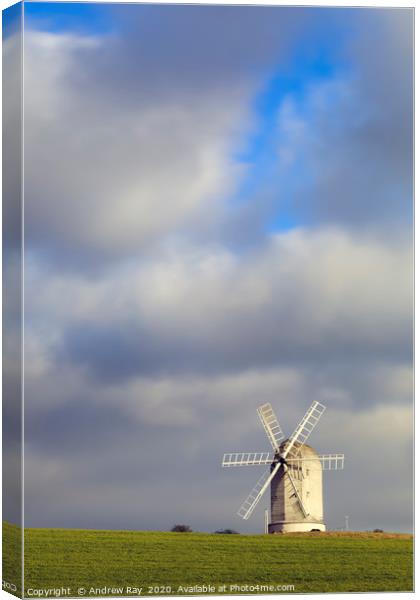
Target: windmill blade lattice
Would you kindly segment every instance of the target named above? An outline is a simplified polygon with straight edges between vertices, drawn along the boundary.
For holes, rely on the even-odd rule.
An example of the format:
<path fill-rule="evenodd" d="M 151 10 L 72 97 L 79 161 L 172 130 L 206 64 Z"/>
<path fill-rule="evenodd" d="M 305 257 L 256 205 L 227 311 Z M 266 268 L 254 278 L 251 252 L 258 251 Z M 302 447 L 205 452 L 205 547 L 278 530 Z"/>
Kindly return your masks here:
<path fill-rule="evenodd" d="M 288 442 L 283 454 L 283 458 L 286 458 L 291 451 L 294 453 L 298 451 L 301 446 L 306 442 L 315 427 L 319 421 L 322 415 L 325 410 L 325 406 L 316 401 L 311 404 L 311 406 L 300 423 L 299 424 Z"/>
<path fill-rule="evenodd" d="M 271 453 L 267 452 L 263 453 L 259 452 L 257 453 L 230 453 L 224 454 L 222 462 L 222 467 L 250 466 L 269 465 L 273 462 Z"/>
<path fill-rule="evenodd" d="M 276 453 L 279 449 L 280 442 L 284 439 L 284 435 L 279 424 L 278 420 L 270 403 L 267 403 L 258 407 L 257 412 L 271 444 Z"/>
<path fill-rule="evenodd" d="M 344 454 L 326 454 L 322 455 L 318 455 L 317 457 L 304 457 L 306 458 L 293 457 L 288 459 L 288 464 L 291 465 L 302 466 L 306 465 L 309 466 L 311 462 L 315 461 L 317 462 L 321 462 L 322 470 L 342 470 L 344 467 Z"/>
<path fill-rule="evenodd" d="M 298 491 L 295 483 L 293 478 L 288 469 L 287 468 L 286 473 L 289 479 L 293 489 L 295 497 L 296 497 L 301 511 L 302 511 L 304 517 L 308 516 L 309 513 L 307 512 L 302 499 Z"/>
<path fill-rule="evenodd" d="M 282 464 L 278 463 L 271 472 L 267 469 L 263 474 L 257 483 L 240 508 L 237 514 L 246 520 L 251 515 L 257 504 L 267 488 L 271 481 L 274 477 Z"/>

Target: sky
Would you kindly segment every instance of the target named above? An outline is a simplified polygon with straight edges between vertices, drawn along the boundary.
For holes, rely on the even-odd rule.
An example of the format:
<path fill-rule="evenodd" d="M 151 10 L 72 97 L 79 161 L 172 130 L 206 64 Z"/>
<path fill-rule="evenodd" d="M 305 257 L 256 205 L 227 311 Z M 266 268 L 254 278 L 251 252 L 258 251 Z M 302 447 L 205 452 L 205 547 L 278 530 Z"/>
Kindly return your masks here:
<path fill-rule="evenodd" d="M 412 531 L 412 92 L 413 12 L 408 9 L 347 9 L 229 6 L 60 4 L 29 2 L 25 4 L 24 58 L 25 408 L 25 526 L 169 530 L 177 522 L 205 532 L 227 527 L 246 533 L 261 532 L 268 494 L 248 522 L 235 513 L 260 476 L 260 468 L 221 469 L 222 453 L 270 450 L 256 412 L 257 406 L 270 401 L 288 435 L 315 399 L 328 407 L 310 441 L 319 453 L 345 452 L 345 470 L 324 473 L 324 505 L 327 528 L 343 527 L 346 514 L 354 530 Z M 16 51 L 16 32 L 10 26 L 3 41 L 6 57 Z"/>

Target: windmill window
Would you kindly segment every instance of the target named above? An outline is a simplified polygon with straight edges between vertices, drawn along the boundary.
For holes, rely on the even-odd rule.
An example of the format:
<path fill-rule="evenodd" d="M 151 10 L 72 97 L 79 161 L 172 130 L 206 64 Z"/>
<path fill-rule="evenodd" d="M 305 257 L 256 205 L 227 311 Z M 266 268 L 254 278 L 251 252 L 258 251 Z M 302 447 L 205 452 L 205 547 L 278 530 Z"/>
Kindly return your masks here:
<path fill-rule="evenodd" d="M 310 493 L 308 490 L 306 493 L 306 494 L 307 499 L 310 495 Z"/>
<path fill-rule="evenodd" d="M 306 469 L 306 476 L 309 476 L 310 472 L 310 470 L 308 469 Z"/>

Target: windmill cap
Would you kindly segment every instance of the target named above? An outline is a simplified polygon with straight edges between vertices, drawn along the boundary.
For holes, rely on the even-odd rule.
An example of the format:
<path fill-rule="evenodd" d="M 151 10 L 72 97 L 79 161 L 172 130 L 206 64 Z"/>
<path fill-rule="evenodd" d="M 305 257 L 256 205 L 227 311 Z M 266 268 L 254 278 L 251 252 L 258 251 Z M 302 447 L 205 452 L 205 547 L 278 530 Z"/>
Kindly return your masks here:
<path fill-rule="evenodd" d="M 318 456 L 318 454 L 314 449 L 314 448 L 307 444 L 302 444 L 302 446 L 300 446 L 298 451 L 298 455 L 305 456 Z M 281 444 L 280 447 L 280 451 L 284 450 L 289 440 L 285 439 Z"/>

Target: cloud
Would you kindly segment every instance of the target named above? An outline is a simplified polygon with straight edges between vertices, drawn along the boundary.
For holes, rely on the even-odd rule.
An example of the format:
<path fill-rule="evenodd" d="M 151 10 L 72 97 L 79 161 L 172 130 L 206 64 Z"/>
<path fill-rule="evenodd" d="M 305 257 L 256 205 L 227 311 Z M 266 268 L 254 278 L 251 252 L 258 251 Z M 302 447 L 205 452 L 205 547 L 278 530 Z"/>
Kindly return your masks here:
<path fill-rule="evenodd" d="M 50 345 L 59 361 L 71 361 L 99 381 L 115 382 L 139 375 L 148 376 L 175 373 L 213 373 L 288 364 L 306 364 L 315 365 L 351 361 L 362 365 L 372 360 L 404 363 L 411 361 L 411 249 L 408 243 L 388 245 L 364 239 L 353 238 L 338 230 L 312 232 L 302 230 L 274 236 L 268 244 L 257 252 L 239 257 L 223 249 L 175 249 L 165 256 L 95 280 L 90 284 L 84 279 L 55 276 L 48 283 L 38 273 L 31 297 L 37 298 L 32 308 L 38 319 L 41 306 L 48 307 L 48 320 L 60 327 Z"/>
<path fill-rule="evenodd" d="M 204 7 L 167 7 L 150 11 L 143 6 L 129 17 L 122 6 L 114 16 L 122 29 L 118 34 L 98 35 L 79 35 L 28 30 L 25 37 L 25 151 L 26 229 L 29 247 L 50 260 L 86 267 L 98 260 L 105 261 L 146 252 L 167 236 L 186 235 L 187 229 L 215 227 L 222 221 L 227 197 L 233 194 L 243 175 L 244 166 L 233 157 L 254 125 L 249 103 L 271 63 L 283 60 L 282 53 L 299 21 L 287 12 L 273 24 L 270 10 L 256 12 L 245 7 L 240 13 L 227 7 L 215 10 Z"/>
<path fill-rule="evenodd" d="M 413 490 L 412 486 L 413 466 L 413 413 L 410 405 L 397 407 L 379 405 L 372 409 L 368 408 L 359 414 L 342 412 L 337 412 L 331 416 L 328 429 L 330 442 L 336 448 L 338 444 L 346 454 L 345 477 L 339 478 L 329 477 L 326 486 L 326 507 L 327 511 L 331 508 L 331 524 L 344 526 L 344 514 L 350 515 L 350 525 L 353 530 L 380 528 L 387 530 L 400 529 L 410 531 L 413 514 Z"/>
<path fill-rule="evenodd" d="M 225 194 L 232 190 L 239 171 L 229 160 L 230 130 L 235 128 L 239 113 L 234 91 L 210 94 L 190 106 L 173 103 L 164 98 L 156 98 L 155 104 L 124 109 L 108 100 L 107 107 L 99 106 L 82 91 L 69 83 L 70 72 L 80 66 L 75 60 L 75 49 L 85 52 L 88 58 L 98 45 L 102 49 L 104 41 L 68 38 L 52 34 L 31 33 L 25 38 L 28 55 L 26 91 L 29 98 L 26 107 L 26 216 L 28 240 L 31 245 L 44 251 L 49 248 L 77 263 L 89 262 L 98 253 L 109 257 L 143 249 L 164 235 L 192 221 L 198 213 L 208 212 L 213 204 L 218 205 Z M 44 176 L 46 167 L 49 173 L 48 180 Z"/>
<path fill-rule="evenodd" d="M 304 176 L 290 184 L 290 196 L 287 200 L 293 214 L 312 223 L 337 223 L 360 230 L 386 231 L 387 235 L 405 235 L 412 217 L 413 140 L 412 136 L 413 114 L 413 45 L 412 12 L 403 10 L 392 13 L 388 11 L 367 15 L 358 21 L 358 35 L 351 36 L 344 51 L 346 60 L 328 77 L 307 82 L 304 95 L 289 93 L 280 105 L 277 136 L 279 157 L 278 178 L 283 181 L 296 163 L 304 166 Z"/>
<path fill-rule="evenodd" d="M 28 31 L 26 36 L 25 121 L 26 165 L 25 176 L 28 247 L 49 260 L 80 269 L 154 251 L 169 238 L 210 239 L 232 246 L 263 243 L 267 227 L 280 214 L 291 212 L 294 222 L 338 223 L 341 227 L 405 232 L 411 220 L 412 192 L 412 137 L 411 15 L 410 11 L 378 12 L 363 19 L 357 11 L 351 12 L 351 32 L 337 51 L 343 60 L 327 77 L 308 76 L 300 92 L 286 91 L 279 99 L 278 120 L 269 142 L 278 153 L 278 163 L 261 176 L 253 161 L 239 158 L 259 132 L 261 115 L 254 108 L 274 72 L 285 75 L 295 54 L 296 41 L 303 33 L 316 42 L 321 25 L 316 15 L 290 10 L 282 12 L 267 10 L 201 7 L 167 7 L 156 11 L 143 7 L 131 17 L 122 9 L 115 12 L 119 33 L 82 35 Z M 245 182 L 260 177 L 253 193 L 232 210 L 231 201 Z M 341 21 L 329 13 L 331 24 L 340 31 Z"/>

